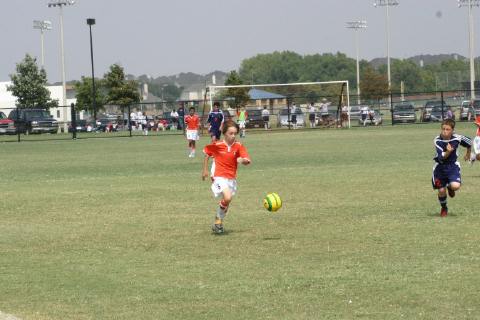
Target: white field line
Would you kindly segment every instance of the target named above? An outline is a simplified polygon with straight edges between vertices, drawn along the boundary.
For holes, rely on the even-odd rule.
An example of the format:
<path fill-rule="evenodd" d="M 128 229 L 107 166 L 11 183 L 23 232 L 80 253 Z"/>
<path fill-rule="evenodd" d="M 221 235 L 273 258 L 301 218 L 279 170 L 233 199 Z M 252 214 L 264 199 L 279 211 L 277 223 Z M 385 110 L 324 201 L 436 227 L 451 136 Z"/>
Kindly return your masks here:
<path fill-rule="evenodd" d="M 9 314 L 4 313 L 0 311 L 0 320 L 21 320 L 21 319 Z"/>

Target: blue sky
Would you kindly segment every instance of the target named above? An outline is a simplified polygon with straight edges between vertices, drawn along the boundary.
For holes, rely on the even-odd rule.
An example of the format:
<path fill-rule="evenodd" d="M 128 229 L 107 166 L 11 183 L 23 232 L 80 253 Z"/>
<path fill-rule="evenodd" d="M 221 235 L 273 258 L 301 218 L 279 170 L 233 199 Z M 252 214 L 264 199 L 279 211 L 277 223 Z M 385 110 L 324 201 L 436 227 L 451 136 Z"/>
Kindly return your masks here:
<path fill-rule="evenodd" d="M 127 73 L 138 75 L 147 74 L 155 77 L 183 72 L 208 73 L 216 70 L 229 71 L 238 68 L 241 61 L 259 53 L 288 50 L 304 54 L 324 53 L 341 51 L 351 57 L 355 57 L 354 31 L 345 27 L 346 21 L 367 20 L 368 28 L 360 33 L 360 58 L 369 60 L 373 58 L 386 56 L 385 8 L 375 8 L 372 0 L 298 0 L 294 1 L 278 0 L 177 0 L 173 1 L 153 0 L 77 0 L 75 4 L 64 8 L 65 60 L 67 81 L 91 75 L 89 37 L 86 18 L 95 18 L 97 23 L 93 28 L 94 53 L 96 75 L 102 76 L 111 64 L 120 63 Z M 420 54 L 458 53 L 468 57 L 468 23 L 467 8 L 458 8 L 456 0 L 398 0 L 399 5 L 390 9 L 390 53 L 393 58 L 405 58 Z M 50 82 L 61 81 L 59 9 L 46 7 L 49 0 L 23 0 L 19 1 L 3 1 L 0 13 L 0 38 L 2 42 L 0 73 L 0 81 L 8 81 L 18 62 L 28 53 L 40 58 L 41 54 L 40 31 L 33 29 L 33 20 L 51 20 L 54 28 L 45 35 L 45 66 Z M 480 40 L 480 8 L 474 8 L 476 55 L 479 56 Z"/>

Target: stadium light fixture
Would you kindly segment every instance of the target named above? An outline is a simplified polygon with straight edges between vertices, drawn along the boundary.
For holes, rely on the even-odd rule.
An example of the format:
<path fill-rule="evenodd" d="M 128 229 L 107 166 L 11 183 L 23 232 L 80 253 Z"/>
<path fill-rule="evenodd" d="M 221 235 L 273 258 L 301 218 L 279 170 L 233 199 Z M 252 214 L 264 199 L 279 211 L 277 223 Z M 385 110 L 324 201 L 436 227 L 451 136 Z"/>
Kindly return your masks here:
<path fill-rule="evenodd" d="M 65 69 L 64 46 L 63 22 L 63 7 L 68 5 L 72 5 L 76 2 L 73 0 L 52 0 L 48 3 L 48 7 L 59 7 L 60 15 L 60 27 L 61 49 L 61 57 L 62 75 L 63 97 L 63 107 L 66 107 L 67 104 L 66 99 L 66 90 Z M 66 112 L 64 112 L 64 120 L 66 120 Z"/>
<path fill-rule="evenodd" d="M 39 29 L 41 34 L 41 65 L 43 69 L 44 67 L 45 62 L 44 51 L 44 31 L 52 29 L 52 25 L 51 21 L 43 20 L 34 20 L 33 23 L 33 28 L 35 29 Z"/>
<path fill-rule="evenodd" d="M 347 22 L 346 25 L 347 28 L 354 29 L 355 31 L 356 54 L 356 65 L 357 87 L 357 102 L 360 106 L 361 102 L 360 93 L 360 81 L 359 60 L 359 43 L 358 30 L 367 28 L 367 22 L 364 20 L 360 21 L 355 21 Z"/>
<path fill-rule="evenodd" d="M 470 81 L 471 99 L 475 99 L 475 84 L 474 49 L 474 32 L 473 11 L 472 9 L 474 6 L 479 7 L 480 5 L 480 0 L 458 0 L 458 8 L 464 7 L 468 7 L 469 21 L 469 44 L 470 66 Z"/>
<path fill-rule="evenodd" d="M 95 25 L 96 22 L 94 18 L 87 18 L 87 25 L 89 26 L 90 36 L 90 47 L 91 59 L 92 79 L 92 104 L 94 115 L 94 122 L 96 125 L 96 110 L 97 112 L 96 103 L 96 88 L 95 84 L 94 65 L 93 47 L 92 32 L 92 25 Z"/>
<path fill-rule="evenodd" d="M 400 3 L 396 0 L 376 0 L 374 4 L 374 7 L 382 6 L 386 7 L 386 22 L 387 44 L 387 66 L 388 88 L 390 93 L 391 91 L 391 78 L 390 59 L 390 46 L 389 42 L 390 42 L 389 20 L 389 9 L 391 6 L 395 6 L 399 4 Z M 391 100 L 390 102 L 390 107 L 391 105 Z"/>

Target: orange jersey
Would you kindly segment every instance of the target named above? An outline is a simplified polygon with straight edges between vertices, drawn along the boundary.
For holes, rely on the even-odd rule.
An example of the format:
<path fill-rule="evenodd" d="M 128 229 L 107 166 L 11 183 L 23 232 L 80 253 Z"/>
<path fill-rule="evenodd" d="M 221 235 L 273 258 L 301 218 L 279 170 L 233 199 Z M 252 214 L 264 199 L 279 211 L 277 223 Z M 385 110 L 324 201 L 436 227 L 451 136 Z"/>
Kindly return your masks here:
<path fill-rule="evenodd" d="M 192 116 L 189 115 L 185 116 L 185 124 L 187 125 L 187 129 L 190 130 L 198 130 L 199 128 L 199 116 L 195 114 Z"/>
<path fill-rule="evenodd" d="M 245 147 L 239 142 L 235 142 L 230 146 L 227 145 L 225 141 L 220 141 L 213 143 L 206 146 L 203 151 L 207 155 L 214 158 L 214 163 L 215 165 L 214 170 L 213 177 L 221 177 L 229 179 L 235 179 L 238 165 L 237 160 L 239 157 L 249 159 L 250 161 L 250 157 Z"/>

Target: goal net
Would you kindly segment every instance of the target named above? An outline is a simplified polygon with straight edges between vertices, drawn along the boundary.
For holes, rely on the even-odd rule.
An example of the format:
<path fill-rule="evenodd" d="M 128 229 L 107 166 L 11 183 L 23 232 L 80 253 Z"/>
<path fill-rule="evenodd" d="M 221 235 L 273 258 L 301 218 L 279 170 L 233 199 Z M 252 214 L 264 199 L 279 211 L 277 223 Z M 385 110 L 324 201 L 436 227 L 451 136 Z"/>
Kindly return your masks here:
<path fill-rule="evenodd" d="M 267 129 L 286 128 L 292 129 L 315 127 L 350 127 L 348 112 L 349 108 L 349 85 L 347 80 L 343 81 L 310 82 L 298 83 L 276 84 L 234 85 L 213 85 L 206 88 L 205 101 L 203 113 L 205 120 L 215 103 L 220 105 L 225 117 L 237 120 L 241 117 L 241 111 L 246 111 L 246 127 Z M 342 107 L 344 112 L 342 117 Z"/>

